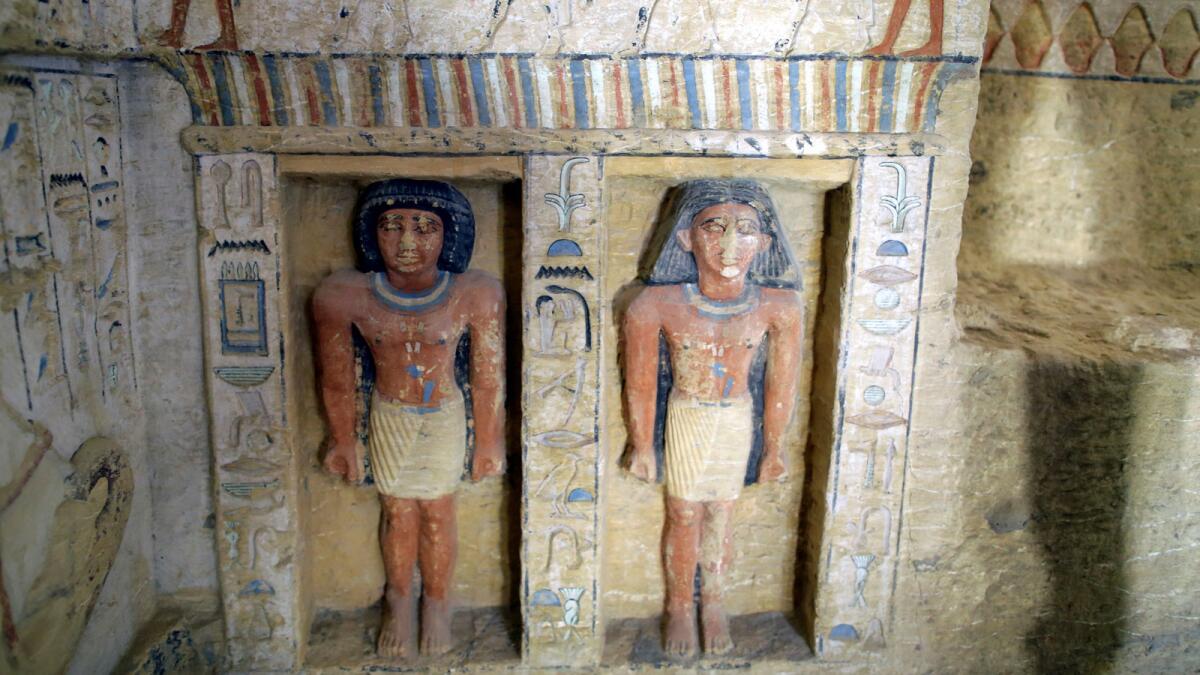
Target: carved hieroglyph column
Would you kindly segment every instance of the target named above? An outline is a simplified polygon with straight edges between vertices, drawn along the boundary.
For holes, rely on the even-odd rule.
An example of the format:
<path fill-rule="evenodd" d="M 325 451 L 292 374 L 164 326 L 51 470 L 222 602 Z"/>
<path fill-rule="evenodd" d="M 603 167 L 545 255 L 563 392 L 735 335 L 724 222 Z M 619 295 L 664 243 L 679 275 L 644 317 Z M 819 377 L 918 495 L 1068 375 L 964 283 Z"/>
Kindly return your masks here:
<path fill-rule="evenodd" d="M 598 664 L 604 634 L 598 610 L 600 509 L 598 503 L 601 466 L 599 416 L 601 324 L 605 316 L 600 294 L 603 239 L 600 208 L 603 165 L 600 157 L 531 156 L 526 160 L 524 192 L 523 336 L 522 431 L 524 482 L 522 564 L 523 653 L 526 665 L 540 667 L 586 667 Z"/>
<path fill-rule="evenodd" d="M 281 286 L 280 215 L 273 156 L 260 154 L 204 156 L 198 161 L 197 211 L 201 227 L 200 248 L 205 339 L 206 374 L 215 475 L 216 535 L 230 668 L 237 670 L 288 670 L 296 667 L 300 642 L 297 515 L 295 496 L 297 472 L 285 433 L 282 313 L 286 311 Z"/>
<path fill-rule="evenodd" d="M 934 159 L 913 157 L 896 158 L 874 157 L 862 159 L 854 176 L 856 197 L 841 306 L 841 322 L 833 452 L 827 491 L 828 510 L 819 567 L 816 637 L 818 653 L 829 657 L 860 650 L 881 650 L 886 643 L 898 561 L 898 548 L 917 347 L 927 220 Z"/>

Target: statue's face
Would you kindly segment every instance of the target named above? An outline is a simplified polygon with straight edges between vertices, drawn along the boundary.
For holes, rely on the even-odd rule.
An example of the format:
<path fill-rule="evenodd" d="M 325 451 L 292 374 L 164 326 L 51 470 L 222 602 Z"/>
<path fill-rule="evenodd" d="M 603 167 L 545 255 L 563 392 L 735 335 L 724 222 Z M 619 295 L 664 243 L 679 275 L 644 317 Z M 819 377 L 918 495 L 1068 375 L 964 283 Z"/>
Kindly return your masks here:
<path fill-rule="evenodd" d="M 762 226 L 757 210 L 747 205 L 738 203 L 722 203 L 705 208 L 694 217 L 690 227 L 677 233 L 680 245 L 694 256 L 700 275 L 715 274 L 725 278 L 743 278 L 749 270 L 756 255 L 769 246 L 770 238 L 761 231 Z"/>
<path fill-rule="evenodd" d="M 419 209 L 397 208 L 388 210 L 380 214 L 377 221 L 377 236 L 379 249 L 386 267 L 391 271 L 407 274 L 426 272 L 435 268 L 443 246 L 444 227 L 441 218 L 435 213 Z"/>

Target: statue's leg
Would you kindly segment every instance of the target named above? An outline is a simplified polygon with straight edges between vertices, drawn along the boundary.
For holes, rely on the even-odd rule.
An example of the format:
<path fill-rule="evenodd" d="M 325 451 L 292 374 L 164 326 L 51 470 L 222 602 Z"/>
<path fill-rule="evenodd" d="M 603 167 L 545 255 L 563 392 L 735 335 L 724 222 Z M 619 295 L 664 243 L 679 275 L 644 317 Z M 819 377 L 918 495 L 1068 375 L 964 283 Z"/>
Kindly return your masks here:
<path fill-rule="evenodd" d="M 704 504 L 704 518 L 700 547 L 700 563 L 702 571 L 701 603 L 702 607 L 701 626 L 705 652 L 719 654 L 728 653 L 733 648 L 727 614 L 723 604 L 723 598 L 733 554 L 732 543 L 732 517 L 736 501 L 710 501 Z"/>
<path fill-rule="evenodd" d="M 187 16 L 191 0 L 173 0 L 170 26 L 159 35 L 158 43 L 163 46 L 174 48 L 180 48 L 186 24 Z"/>
<path fill-rule="evenodd" d="M 452 644 L 450 627 L 451 611 L 449 596 L 456 561 L 457 547 L 456 506 L 454 493 L 436 499 L 420 501 L 421 518 L 419 562 L 422 577 L 421 648 L 422 653 L 431 655 L 442 654 L 449 650 Z"/>
<path fill-rule="evenodd" d="M 872 55 L 890 55 L 909 11 L 911 0 L 895 0 L 889 19 L 884 38 L 880 43 L 865 53 Z"/>
<path fill-rule="evenodd" d="M 703 507 L 698 503 L 667 496 L 667 515 L 663 541 L 666 582 L 666 610 L 665 649 L 669 656 L 690 657 L 696 653 L 698 645 L 693 594 L 700 541 L 700 529 Z"/>
<path fill-rule="evenodd" d="M 389 658 L 401 658 L 410 655 L 415 633 L 414 598 L 412 591 L 413 570 L 416 562 L 420 527 L 420 511 L 416 500 L 402 499 L 381 495 L 382 511 L 380 529 L 380 541 L 387 580 L 385 617 L 376 647 L 379 655 Z"/>

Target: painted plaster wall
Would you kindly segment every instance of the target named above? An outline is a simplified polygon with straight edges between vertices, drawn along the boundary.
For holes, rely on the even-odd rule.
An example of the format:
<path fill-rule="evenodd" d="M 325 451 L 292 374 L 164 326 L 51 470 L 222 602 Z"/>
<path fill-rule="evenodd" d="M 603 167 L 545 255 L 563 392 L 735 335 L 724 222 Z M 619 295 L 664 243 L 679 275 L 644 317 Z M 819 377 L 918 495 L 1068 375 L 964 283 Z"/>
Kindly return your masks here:
<path fill-rule="evenodd" d="M 122 67 L 123 100 L 139 102 L 126 108 L 124 143 L 127 150 L 128 210 L 131 226 L 131 251 L 136 262 L 136 286 L 140 302 L 139 324 L 145 376 L 143 399 L 146 416 L 146 445 L 153 449 L 150 455 L 155 547 L 154 576 L 158 593 L 215 601 L 216 569 L 212 523 L 211 468 L 205 392 L 201 382 L 203 362 L 196 248 L 197 236 L 192 158 L 178 144 L 179 131 L 190 123 L 184 92 L 164 71 L 147 63 L 128 63 Z"/>
<path fill-rule="evenodd" d="M 62 60 L 10 58 L 4 62 L 3 110 L 6 141 L 0 165 L 4 175 L 4 326 L 0 331 L 0 390 L 6 426 L 3 441 L 5 506 L 0 531 L 7 613 L 17 637 L 3 645 L 8 667 L 93 672 L 111 669 L 154 608 L 149 462 L 140 397 L 139 298 L 130 290 L 137 263 L 129 253 L 121 139 L 122 109 L 117 78 L 109 67 Z M 113 441 L 101 464 L 91 464 L 87 441 L 101 435 Z M 40 434 L 50 446 L 38 462 L 33 441 Z"/>
<path fill-rule="evenodd" d="M 604 4 L 579 0 L 467 0 L 451 3 L 434 0 L 322 0 L 302 3 L 280 0 L 229 4 L 242 50 L 338 53 L 381 52 L 441 53 L 462 51 L 612 53 L 641 48 L 651 52 L 757 54 L 782 53 L 861 52 L 881 40 L 892 3 L 885 0 L 843 0 L 827 3 L 787 0 L 754 3 L 678 0 L 613 0 Z M 17 48 L 112 53 L 161 49 L 161 36 L 171 19 L 172 0 L 122 0 L 92 4 L 61 0 L 15 0 L 0 7 L 0 40 Z M 963 11 L 965 3 L 948 8 L 945 53 L 975 53 L 985 17 Z M 213 41 L 220 33 L 216 2 L 200 1 L 182 3 L 189 12 L 180 47 L 193 47 Z M 928 7 L 916 2 L 897 43 L 897 52 L 919 46 L 928 34 Z M 455 35 L 454 47 L 449 49 L 444 36 Z"/>

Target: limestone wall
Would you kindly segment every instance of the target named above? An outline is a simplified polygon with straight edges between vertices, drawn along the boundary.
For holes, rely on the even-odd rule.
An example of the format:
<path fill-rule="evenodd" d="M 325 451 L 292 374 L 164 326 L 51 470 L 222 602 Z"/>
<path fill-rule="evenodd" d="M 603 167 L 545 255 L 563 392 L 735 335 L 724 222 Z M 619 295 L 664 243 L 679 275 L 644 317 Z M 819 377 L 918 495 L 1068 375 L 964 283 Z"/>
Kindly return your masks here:
<path fill-rule="evenodd" d="M 909 529 L 915 535 L 907 565 L 915 572 L 904 584 L 913 627 L 910 644 L 946 667 L 980 670 L 1112 668 L 1119 671 L 1172 671 L 1194 669 L 1196 598 L 1197 497 L 1194 485 L 1200 316 L 1197 300 L 1197 133 L 1196 80 L 1080 77 L 1068 69 L 1045 66 L 1035 74 L 984 71 L 959 269 L 957 315 L 963 339 L 945 355 L 937 398 L 951 413 L 944 428 L 924 441 L 930 452 L 915 452 L 912 476 L 925 476 L 932 489 L 914 492 Z M 1096 11 L 1121 17 L 1132 8 L 1104 6 Z M 955 508 L 944 510 L 946 495 L 954 495 Z"/>

